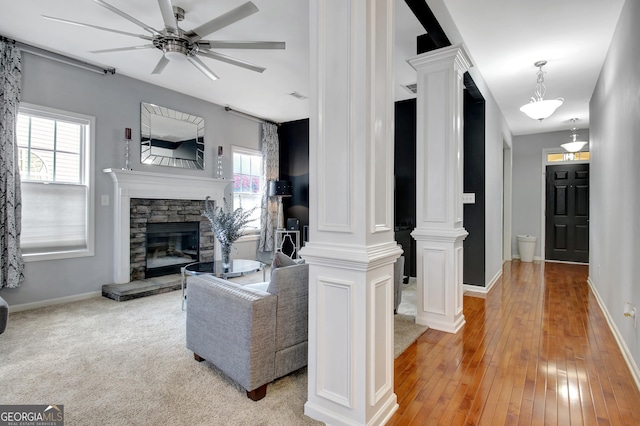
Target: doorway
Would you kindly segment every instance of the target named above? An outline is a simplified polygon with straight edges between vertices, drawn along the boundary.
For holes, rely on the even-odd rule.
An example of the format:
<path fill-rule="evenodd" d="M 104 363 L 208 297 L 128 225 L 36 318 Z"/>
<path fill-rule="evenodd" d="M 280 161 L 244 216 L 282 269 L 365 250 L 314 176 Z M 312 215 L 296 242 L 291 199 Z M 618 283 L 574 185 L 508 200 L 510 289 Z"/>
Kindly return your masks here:
<path fill-rule="evenodd" d="M 546 166 L 545 241 L 545 256 L 546 260 L 588 263 L 589 253 L 589 164 L 560 164 Z"/>

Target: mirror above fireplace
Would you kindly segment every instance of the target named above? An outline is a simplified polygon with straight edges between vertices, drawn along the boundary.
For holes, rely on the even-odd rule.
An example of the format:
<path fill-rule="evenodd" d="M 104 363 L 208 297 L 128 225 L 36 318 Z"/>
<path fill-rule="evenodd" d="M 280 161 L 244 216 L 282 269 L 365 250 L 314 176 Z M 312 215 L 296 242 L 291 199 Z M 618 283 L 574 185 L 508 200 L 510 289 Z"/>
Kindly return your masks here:
<path fill-rule="evenodd" d="M 141 102 L 141 162 L 145 164 L 194 169 L 204 169 L 204 118 L 149 103 Z"/>

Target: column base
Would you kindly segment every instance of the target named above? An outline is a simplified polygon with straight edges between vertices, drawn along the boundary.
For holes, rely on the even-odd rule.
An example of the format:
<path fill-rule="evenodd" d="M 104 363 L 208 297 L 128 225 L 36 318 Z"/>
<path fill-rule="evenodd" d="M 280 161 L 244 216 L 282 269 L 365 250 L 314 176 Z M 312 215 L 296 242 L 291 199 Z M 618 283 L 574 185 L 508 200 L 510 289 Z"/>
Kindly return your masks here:
<path fill-rule="evenodd" d="M 403 250 L 392 241 L 387 243 L 371 246 L 345 245 L 311 242 L 300 251 L 309 266 L 309 334 L 308 399 L 305 405 L 305 415 L 332 425 L 383 425 L 397 408 L 397 398 L 394 392 L 394 358 L 393 354 L 394 338 L 394 263 Z"/>
<path fill-rule="evenodd" d="M 463 308 L 463 241 L 468 234 L 464 228 L 448 229 L 423 229 L 413 230 L 412 235 L 416 241 L 417 251 L 416 255 L 417 267 L 417 306 L 416 323 L 427 326 L 433 329 L 450 333 L 457 333 L 465 323 Z"/>
<path fill-rule="evenodd" d="M 304 414 L 316 420 L 323 422 L 328 425 L 337 426 L 354 426 L 369 425 L 373 426 L 378 425 L 384 425 L 388 422 L 398 409 L 397 397 L 394 392 L 389 398 L 384 405 L 376 414 L 376 415 L 367 422 L 343 416 L 334 411 L 327 410 L 323 406 L 307 401 L 304 406 Z"/>

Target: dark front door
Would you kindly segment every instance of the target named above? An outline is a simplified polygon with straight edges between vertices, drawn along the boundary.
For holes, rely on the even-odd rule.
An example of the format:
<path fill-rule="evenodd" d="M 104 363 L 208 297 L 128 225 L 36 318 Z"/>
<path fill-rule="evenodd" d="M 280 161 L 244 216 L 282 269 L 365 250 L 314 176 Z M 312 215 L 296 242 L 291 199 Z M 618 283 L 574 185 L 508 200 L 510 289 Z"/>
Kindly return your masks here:
<path fill-rule="evenodd" d="M 588 263 L 589 207 L 589 164 L 565 164 L 561 165 L 546 166 L 546 244 L 545 256 L 547 260 L 570 261 Z"/>

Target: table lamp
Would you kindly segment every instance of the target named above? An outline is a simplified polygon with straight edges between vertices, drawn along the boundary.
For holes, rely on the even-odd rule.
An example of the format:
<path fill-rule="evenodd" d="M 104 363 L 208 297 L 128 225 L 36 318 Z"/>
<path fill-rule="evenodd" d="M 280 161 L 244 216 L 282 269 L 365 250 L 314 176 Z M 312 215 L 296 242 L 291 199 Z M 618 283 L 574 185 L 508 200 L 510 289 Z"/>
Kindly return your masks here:
<path fill-rule="evenodd" d="M 290 181 L 277 181 L 273 180 L 268 182 L 268 197 L 278 197 L 278 210 L 277 229 L 284 229 L 284 219 L 282 199 L 284 197 L 292 197 L 292 189 Z"/>

